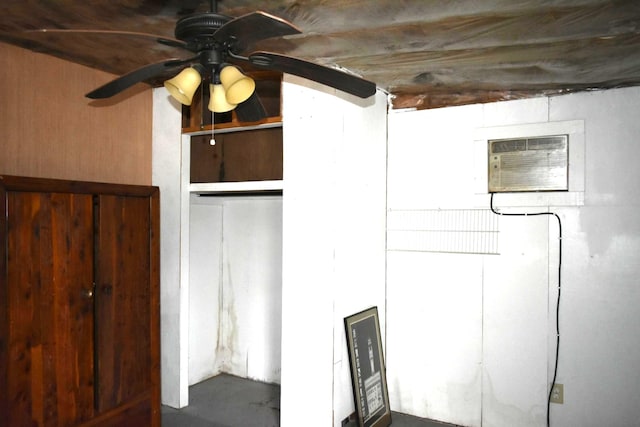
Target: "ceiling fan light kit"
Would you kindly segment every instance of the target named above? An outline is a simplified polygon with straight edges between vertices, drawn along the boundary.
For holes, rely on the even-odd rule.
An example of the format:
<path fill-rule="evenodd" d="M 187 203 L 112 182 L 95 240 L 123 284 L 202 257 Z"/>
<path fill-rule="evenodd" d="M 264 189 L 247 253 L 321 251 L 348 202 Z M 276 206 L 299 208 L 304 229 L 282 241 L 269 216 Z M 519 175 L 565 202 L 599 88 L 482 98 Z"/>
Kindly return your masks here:
<path fill-rule="evenodd" d="M 208 106 L 209 110 L 215 113 L 223 113 L 228 112 L 236 108 L 237 104 L 232 104 L 228 102 L 226 97 L 224 87 L 220 84 L 209 84 L 210 92 L 210 100 Z"/>
<path fill-rule="evenodd" d="M 209 105 L 209 110 L 215 112 L 226 112 L 232 110 L 239 104 L 245 101 L 252 95 L 255 90 L 255 81 L 251 78 L 243 74 L 237 67 L 230 65 L 225 65 L 219 73 L 216 68 L 213 72 L 213 80 L 217 83 L 209 85 L 211 98 Z M 202 73 L 206 75 L 204 69 L 198 66 L 193 66 L 184 69 L 176 76 L 164 82 L 165 87 L 169 92 L 171 96 L 182 104 L 187 106 L 191 105 L 193 98 L 203 79 Z"/>
<path fill-rule="evenodd" d="M 200 85 L 202 80 L 200 73 L 194 67 L 189 67 L 184 69 L 176 76 L 164 82 L 164 86 L 168 90 L 172 97 L 179 101 L 181 103 L 188 106 L 192 103 L 193 96 Z"/>
<path fill-rule="evenodd" d="M 221 83 L 224 88 L 226 95 L 226 100 L 232 104 L 239 104 L 247 100 L 255 90 L 255 81 L 245 75 L 236 67 L 230 65 L 224 67 L 220 72 L 219 78 Z"/>

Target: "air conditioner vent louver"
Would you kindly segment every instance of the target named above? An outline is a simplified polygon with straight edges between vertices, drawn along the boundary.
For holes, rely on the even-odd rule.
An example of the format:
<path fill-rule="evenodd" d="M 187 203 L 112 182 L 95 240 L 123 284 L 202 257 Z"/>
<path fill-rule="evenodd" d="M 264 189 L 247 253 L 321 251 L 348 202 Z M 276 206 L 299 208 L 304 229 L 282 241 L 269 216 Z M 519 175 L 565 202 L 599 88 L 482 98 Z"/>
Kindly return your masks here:
<path fill-rule="evenodd" d="M 562 135 L 538 137 L 498 140 L 489 140 L 489 192 L 545 191 L 568 191 L 568 135 Z"/>

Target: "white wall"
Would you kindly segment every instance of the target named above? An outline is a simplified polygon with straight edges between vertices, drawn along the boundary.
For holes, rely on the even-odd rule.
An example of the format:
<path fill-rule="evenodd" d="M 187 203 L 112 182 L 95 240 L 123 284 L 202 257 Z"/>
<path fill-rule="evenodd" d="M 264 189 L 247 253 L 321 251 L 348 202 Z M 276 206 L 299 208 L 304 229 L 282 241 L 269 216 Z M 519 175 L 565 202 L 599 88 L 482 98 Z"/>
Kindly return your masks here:
<path fill-rule="evenodd" d="M 189 359 L 188 379 L 191 385 L 220 373 L 220 366 L 216 363 L 217 349 L 220 336 L 221 320 L 223 312 L 220 307 L 223 300 L 222 293 L 222 249 L 223 205 L 210 198 L 201 198 L 193 194 L 190 201 L 189 260 L 190 279 L 189 288 Z"/>
<path fill-rule="evenodd" d="M 385 315 L 385 231 L 386 97 L 382 92 L 365 101 L 298 78 L 286 75 L 283 87 L 284 157 L 283 251 L 281 426 L 315 426 L 340 425 L 340 421 L 353 412 L 353 402 L 343 318 L 371 306 L 378 306 L 383 323 Z"/>
<path fill-rule="evenodd" d="M 165 111 L 166 95 L 162 88 L 154 92 L 154 182 L 160 183 L 164 210 L 162 234 L 163 249 L 163 403 L 179 408 L 188 404 L 188 385 L 223 371 L 266 381 L 282 383 L 281 425 L 299 425 L 302 418 L 309 425 L 338 424 L 354 411 L 343 318 L 370 306 L 378 305 L 384 329 L 385 305 L 384 293 L 385 235 L 386 94 L 380 93 L 366 101 L 287 75 L 284 86 L 285 188 L 280 208 L 272 205 L 264 223 L 247 224 L 242 218 L 258 221 L 256 206 L 244 206 L 240 203 L 189 202 L 188 138 L 179 138 L 179 121 L 162 122 L 163 117 L 174 118 L 174 111 Z M 262 233 L 257 242 L 282 243 L 283 265 L 270 258 L 270 264 L 248 265 L 254 250 L 261 247 L 247 230 Z M 208 252 L 220 260 L 220 266 L 206 257 Z M 264 284 L 254 292 L 253 279 Z M 276 224 L 278 208 L 283 219 Z M 299 401 L 313 402 L 313 409 Z M 211 239 L 200 231 L 208 228 Z M 287 368 L 280 377 L 280 366 Z M 279 357 L 279 333 L 282 351 Z"/>
<path fill-rule="evenodd" d="M 559 377 L 565 384 L 565 404 L 554 411 L 562 425 L 597 425 L 620 426 L 640 425 L 640 333 L 636 326 L 640 319 L 640 288 L 637 283 L 640 270 L 640 222 L 636 213 L 640 202 L 640 170 L 637 166 L 640 155 L 640 87 L 554 98 L 550 100 L 550 116 L 558 120 L 573 117 L 584 117 L 587 142 L 585 208 L 566 210 L 565 254 L 563 258 L 566 287 L 563 291 L 564 310 L 561 315 L 565 350 L 561 353 Z"/>
<path fill-rule="evenodd" d="M 573 135 L 584 143 L 584 191 L 565 198 L 543 195 L 514 198 L 496 194 L 495 203 L 506 212 L 546 210 L 545 203 L 563 220 L 562 299 L 560 315 L 561 347 L 557 382 L 564 384 L 564 405 L 551 405 L 551 421 L 553 426 L 640 426 L 640 335 L 638 331 L 640 292 L 636 279 L 640 274 L 640 220 L 636 217 L 640 198 L 640 143 L 640 87 L 535 99 L 421 111 L 392 112 L 389 117 L 388 212 L 409 211 L 418 216 L 435 211 L 455 222 L 453 212 L 488 208 L 489 196 L 477 195 L 477 142 L 478 128 L 584 121 L 584 135 Z M 546 391 L 552 375 L 554 349 L 558 229 L 553 217 L 498 217 L 498 255 L 389 250 L 387 256 L 387 373 L 393 410 L 468 426 L 544 426 L 546 416 Z"/>
<path fill-rule="evenodd" d="M 378 305 L 386 332 L 387 373 L 393 410 L 470 426 L 544 426 L 546 392 L 553 365 L 557 251 L 557 227 L 550 217 L 498 218 L 498 255 L 443 253 L 390 249 L 385 253 L 385 192 L 389 216 L 404 209 L 421 214 L 434 211 L 454 219 L 453 211 L 486 210 L 490 199 L 477 193 L 477 133 L 480 128 L 565 121 L 584 121 L 584 194 L 566 199 L 536 195 L 533 209 L 525 199 L 496 195 L 496 205 L 506 211 L 539 210 L 547 203 L 562 218 L 564 230 L 562 301 L 560 320 L 562 337 L 558 379 L 565 387 L 565 404 L 551 406 L 553 426 L 640 426 L 640 335 L 638 331 L 640 226 L 636 213 L 640 200 L 639 144 L 640 88 L 632 88 L 435 110 L 392 112 L 388 120 L 388 179 L 385 188 L 387 123 L 385 95 L 378 94 L 374 104 L 358 105 L 359 101 L 287 75 L 284 87 L 285 195 L 283 199 L 282 344 L 282 425 L 336 425 L 353 410 L 342 318 L 370 305 Z M 180 238 L 179 223 L 181 204 L 179 158 L 179 112 L 155 110 L 167 101 L 162 93 L 154 92 L 154 184 L 161 186 L 163 207 L 162 274 L 163 402 L 182 406 L 185 358 L 184 313 L 190 313 L 179 283 Z M 217 369 L 215 364 L 204 367 L 196 376 L 204 376 Z M 174 117 L 176 132 L 165 128 L 166 117 Z"/>
<path fill-rule="evenodd" d="M 194 384 L 222 372 L 271 383 L 280 383 L 281 312 L 282 294 L 282 198 L 278 196 L 258 197 L 199 197 L 192 194 L 190 208 L 189 351 L 189 384 Z"/>

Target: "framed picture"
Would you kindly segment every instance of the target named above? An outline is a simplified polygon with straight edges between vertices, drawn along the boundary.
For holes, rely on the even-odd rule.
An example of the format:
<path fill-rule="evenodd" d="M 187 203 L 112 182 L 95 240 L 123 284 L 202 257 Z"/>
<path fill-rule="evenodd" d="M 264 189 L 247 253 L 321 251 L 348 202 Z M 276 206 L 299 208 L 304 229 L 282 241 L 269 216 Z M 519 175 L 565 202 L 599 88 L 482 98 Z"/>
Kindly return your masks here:
<path fill-rule="evenodd" d="M 389 402 L 385 368 L 377 307 L 371 308 L 347 317 L 344 320 L 345 325 L 355 405 L 358 418 L 358 426 L 363 427 L 385 427 L 391 425 L 391 414 Z"/>

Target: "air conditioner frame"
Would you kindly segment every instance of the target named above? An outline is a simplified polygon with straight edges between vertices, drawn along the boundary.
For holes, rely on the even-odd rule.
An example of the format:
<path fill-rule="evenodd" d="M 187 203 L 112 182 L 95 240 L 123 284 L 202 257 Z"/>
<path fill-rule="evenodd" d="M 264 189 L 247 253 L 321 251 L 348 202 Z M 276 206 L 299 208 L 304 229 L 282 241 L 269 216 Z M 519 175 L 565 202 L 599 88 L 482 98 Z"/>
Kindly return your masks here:
<path fill-rule="evenodd" d="M 568 191 L 569 175 L 569 138 L 568 134 L 498 139 L 489 139 L 487 144 L 488 154 L 488 189 L 489 193 L 505 192 Z"/>
<path fill-rule="evenodd" d="M 585 138 L 585 121 L 580 119 L 570 120 L 518 123 L 513 120 L 509 124 L 485 126 L 475 128 L 472 134 L 473 144 L 473 194 L 474 206 L 483 207 L 488 204 L 488 140 L 500 139 L 526 138 L 536 135 L 568 135 L 570 147 L 568 165 L 569 170 L 568 181 L 568 191 L 508 192 L 503 192 L 499 199 L 500 207 L 528 207 L 535 208 L 549 206 L 584 206 L 584 198 L 586 181 L 585 176 L 585 159 L 586 155 Z"/>

